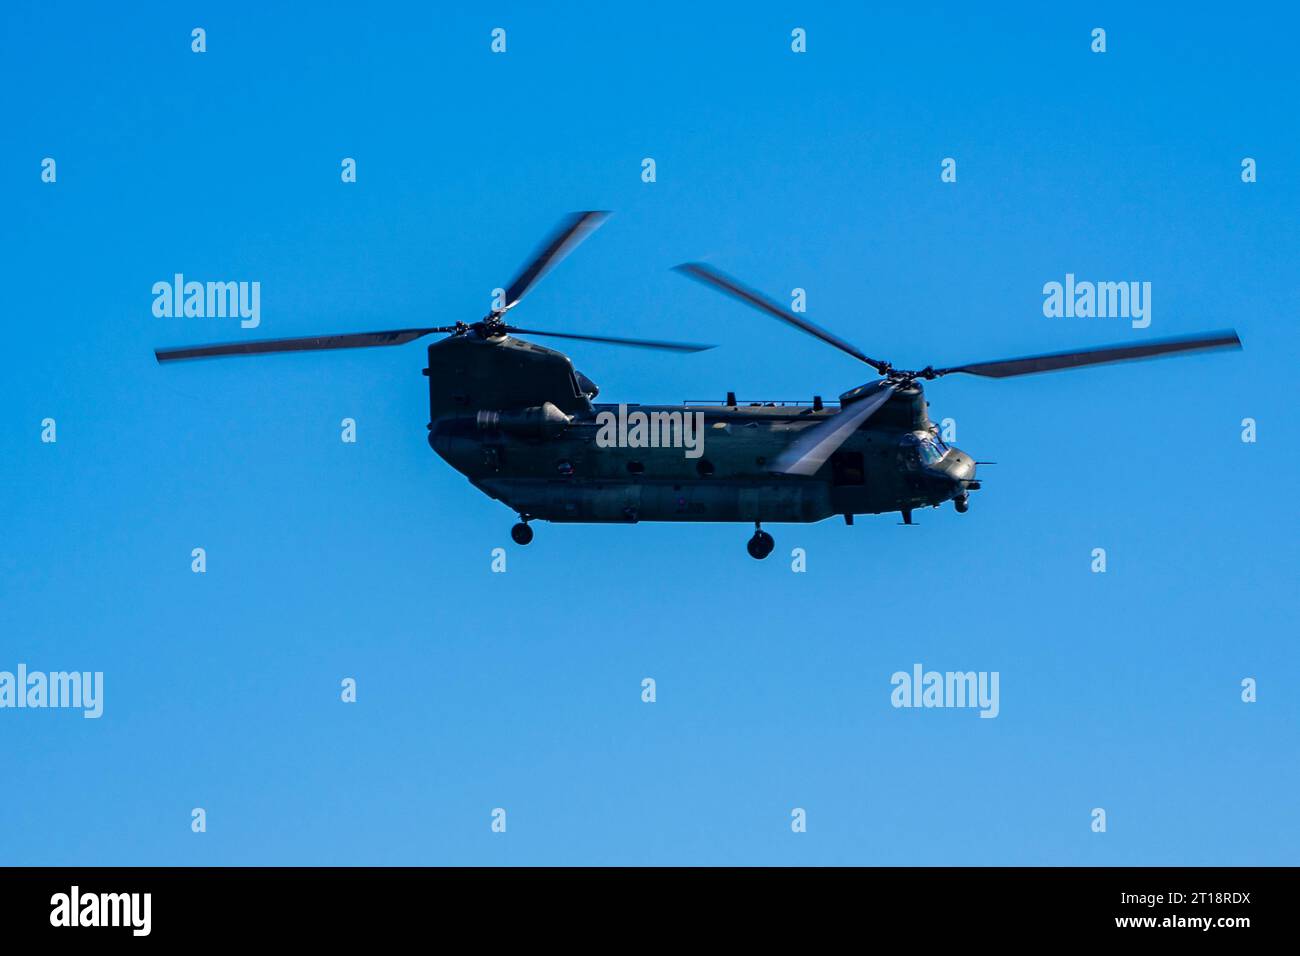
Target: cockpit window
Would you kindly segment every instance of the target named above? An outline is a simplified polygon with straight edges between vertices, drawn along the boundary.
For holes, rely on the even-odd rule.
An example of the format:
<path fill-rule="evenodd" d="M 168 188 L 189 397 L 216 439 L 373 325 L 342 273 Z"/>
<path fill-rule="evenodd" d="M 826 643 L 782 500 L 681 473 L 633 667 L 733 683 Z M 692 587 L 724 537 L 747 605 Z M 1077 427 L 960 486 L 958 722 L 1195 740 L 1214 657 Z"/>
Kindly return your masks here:
<path fill-rule="evenodd" d="M 928 438 L 920 440 L 919 447 L 922 462 L 926 465 L 933 465 L 939 462 L 944 456 L 944 451 L 940 449 L 939 442 L 934 439 Z"/>
<path fill-rule="evenodd" d="M 918 463 L 925 466 L 931 466 L 937 464 L 949 450 L 945 443 L 936 436 L 911 433 L 904 436 L 900 445 L 900 453 L 906 461 L 914 466 Z"/>

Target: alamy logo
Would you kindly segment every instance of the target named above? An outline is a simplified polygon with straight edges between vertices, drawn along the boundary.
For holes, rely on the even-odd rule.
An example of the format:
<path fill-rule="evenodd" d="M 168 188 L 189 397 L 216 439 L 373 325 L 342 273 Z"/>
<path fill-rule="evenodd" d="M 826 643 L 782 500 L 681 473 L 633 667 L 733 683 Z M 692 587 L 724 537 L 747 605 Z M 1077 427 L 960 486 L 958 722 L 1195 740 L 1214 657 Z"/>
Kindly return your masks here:
<path fill-rule="evenodd" d="M 628 411 L 627 404 L 619 404 L 617 413 L 607 410 L 599 412 L 595 418 L 599 428 L 595 443 L 602 448 L 684 448 L 684 457 L 692 459 L 702 457 L 705 427 L 703 412 Z"/>
<path fill-rule="evenodd" d="M 1043 315 L 1050 318 L 1064 317 L 1131 318 L 1131 327 L 1143 329 L 1151 325 L 1151 282 L 1100 282 L 1084 281 L 1076 282 L 1074 274 L 1067 272 L 1064 283 L 1050 281 L 1043 285 Z"/>
<path fill-rule="evenodd" d="M 896 708 L 980 708 L 980 718 L 996 718 L 1000 712 L 999 695 L 999 672 L 950 672 L 924 671 L 921 663 L 915 663 L 910 673 L 902 671 L 895 672 L 890 679 L 894 689 L 891 694 L 891 705 Z"/>
<path fill-rule="evenodd" d="M 26 665 L 20 662 L 16 672 L 0 671 L 0 708 L 64 708 L 83 709 L 83 718 L 98 719 L 103 713 L 103 672 L 28 672 Z"/>
<path fill-rule="evenodd" d="M 51 898 L 50 924 L 55 927 L 131 927 L 134 936 L 148 936 L 151 931 L 151 893 L 81 893 L 78 885 L 73 885 L 68 893 L 56 893 Z"/>
<path fill-rule="evenodd" d="M 155 317 L 185 317 L 208 318 L 240 317 L 242 329 L 256 328 L 260 323 L 260 281 L 205 282 L 185 281 L 183 274 L 175 274 L 172 282 L 162 281 L 154 283 L 151 290 L 155 298 L 152 309 Z"/>

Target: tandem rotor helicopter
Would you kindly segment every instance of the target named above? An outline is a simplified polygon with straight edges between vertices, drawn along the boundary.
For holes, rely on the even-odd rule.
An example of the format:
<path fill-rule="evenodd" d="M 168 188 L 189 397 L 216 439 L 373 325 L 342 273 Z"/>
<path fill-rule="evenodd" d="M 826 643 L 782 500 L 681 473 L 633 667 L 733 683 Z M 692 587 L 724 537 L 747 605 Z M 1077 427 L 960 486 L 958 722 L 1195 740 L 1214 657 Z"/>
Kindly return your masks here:
<path fill-rule="evenodd" d="M 427 347 L 430 406 L 428 441 L 433 450 L 481 491 L 511 508 L 521 518 L 510 533 L 520 546 L 533 540 L 531 521 L 607 523 L 650 521 L 746 522 L 756 527 L 746 549 L 757 560 L 769 556 L 775 542 L 762 523 L 813 523 L 838 514 L 850 525 L 855 515 L 897 512 L 911 525 L 913 509 L 952 502 L 959 513 L 968 511 L 970 493 L 980 488 L 975 461 L 960 449 L 946 445 L 928 416 L 922 383 L 959 373 L 994 379 L 1241 345 L 1235 331 L 920 370 L 905 370 L 865 355 L 851 344 L 708 266 L 693 262 L 677 270 L 784 322 L 869 365 L 881 377 L 843 393 L 837 402 L 738 402 L 730 391 L 724 402 L 661 406 L 617 406 L 594 402 L 600 390 L 564 354 L 516 336 L 541 336 L 694 353 L 714 346 L 533 330 L 507 325 L 505 318 L 537 281 L 605 220 L 607 213 L 588 211 L 568 216 L 506 289 L 499 307 L 475 323 L 162 349 L 154 351 L 159 363 L 206 357 L 401 345 L 434 333 L 447 335 Z M 677 447 L 631 447 L 598 441 L 601 422 L 629 407 L 665 422 L 703 421 L 702 454 L 690 459 Z"/>

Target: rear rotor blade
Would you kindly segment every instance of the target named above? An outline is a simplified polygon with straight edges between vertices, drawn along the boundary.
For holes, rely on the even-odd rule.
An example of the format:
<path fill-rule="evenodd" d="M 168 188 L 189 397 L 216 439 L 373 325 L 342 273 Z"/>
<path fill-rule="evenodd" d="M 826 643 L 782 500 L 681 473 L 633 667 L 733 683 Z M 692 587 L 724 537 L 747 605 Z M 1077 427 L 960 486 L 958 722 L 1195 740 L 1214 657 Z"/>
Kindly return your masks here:
<path fill-rule="evenodd" d="M 686 263 L 675 267 L 675 271 L 711 286 L 835 347 L 874 368 L 883 374 L 889 369 L 888 364 L 869 358 L 854 346 L 830 332 L 780 306 L 762 294 L 745 286 L 731 276 L 702 263 Z"/>
<path fill-rule="evenodd" d="M 506 331 L 519 334 L 545 336 L 617 345 L 637 347 L 679 352 L 698 352 L 715 348 L 716 346 L 653 340 L 647 340 L 605 336 L 587 335 L 525 329 L 507 326 Z"/>
<path fill-rule="evenodd" d="M 822 422 L 803 431 L 776 459 L 771 470 L 779 473 L 811 477 L 837 449 L 873 414 L 888 401 L 896 388 L 893 384 L 884 381 L 871 383 L 875 388 L 875 393 L 854 403 Z"/>
<path fill-rule="evenodd" d="M 567 217 L 506 289 L 504 311 L 513 308 L 537 281 L 566 256 L 607 218 L 610 213 L 603 211 L 584 211 Z"/>
<path fill-rule="evenodd" d="M 1000 378 L 1117 362 L 1150 358 L 1179 353 L 1220 349 L 1241 349 L 1241 342 L 1234 329 L 1203 335 L 1155 340 L 1139 344 L 1123 346 L 1119 345 L 970 364 L 935 370 L 936 375 L 964 373 L 993 378 Z"/>
<path fill-rule="evenodd" d="M 435 327 L 344 334 L 236 342 L 204 346 L 186 346 L 154 350 L 158 363 L 177 360 L 226 356 L 400 345 L 430 334 L 453 331 L 455 327 Z"/>

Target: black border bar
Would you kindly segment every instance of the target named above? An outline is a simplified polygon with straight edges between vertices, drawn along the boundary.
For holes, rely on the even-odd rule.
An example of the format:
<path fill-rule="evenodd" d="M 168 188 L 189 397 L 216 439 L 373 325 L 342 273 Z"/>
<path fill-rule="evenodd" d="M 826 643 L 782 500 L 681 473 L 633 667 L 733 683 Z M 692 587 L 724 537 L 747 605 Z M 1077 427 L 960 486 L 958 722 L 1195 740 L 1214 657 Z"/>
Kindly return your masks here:
<path fill-rule="evenodd" d="M 1181 942 L 1196 938 L 1226 942 L 1286 929 L 1297 873 L 1295 868 L 375 868 L 216 867 L 188 868 L 52 868 L 0 868 L 0 923 L 7 938 L 74 939 L 78 944 L 153 939 L 171 943 L 287 939 L 333 943 L 406 937 L 448 939 L 464 931 L 482 939 L 543 934 L 576 938 L 611 931 L 649 939 L 713 932 L 751 938 L 840 930 L 860 936 L 886 930 L 920 934 L 917 939 L 1064 939 L 1125 936 Z M 72 886 L 88 919 L 99 904 L 85 898 L 115 893 L 105 910 L 127 906 L 117 894 L 149 894 L 149 934 L 137 937 L 131 927 L 53 926 L 70 911 Z M 122 922 L 142 922 L 143 912 L 123 909 Z"/>

